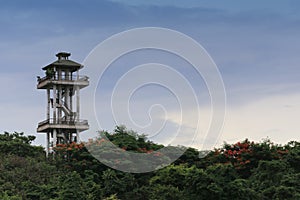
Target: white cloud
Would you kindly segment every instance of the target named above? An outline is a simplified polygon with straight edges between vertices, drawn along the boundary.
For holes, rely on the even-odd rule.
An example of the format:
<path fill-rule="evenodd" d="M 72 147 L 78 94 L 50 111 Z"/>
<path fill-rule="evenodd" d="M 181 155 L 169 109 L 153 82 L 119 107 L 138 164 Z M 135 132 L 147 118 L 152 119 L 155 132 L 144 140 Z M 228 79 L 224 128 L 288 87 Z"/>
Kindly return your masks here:
<path fill-rule="evenodd" d="M 288 95 L 273 95 L 260 100 L 251 102 L 246 105 L 237 107 L 233 107 L 228 108 L 227 117 L 223 133 L 222 139 L 230 142 L 247 138 L 258 141 L 264 138 L 268 137 L 275 142 L 280 143 L 285 143 L 292 140 L 299 140 L 300 138 L 299 134 L 300 130 L 298 119 L 300 114 L 300 94 L 290 94 Z"/>
<path fill-rule="evenodd" d="M 287 95 L 272 95 L 256 101 L 249 102 L 246 104 L 236 106 L 232 105 L 228 107 L 224 126 L 221 135 L 221 137 L 217 143 L 217 147 L 222 145 L 223 141 L 231 143 L 243 140 L 247 138 L 251 140 L 258 141 L 268 137 L 275 143 L 284 144 L 290 141 L 300 139 L 299 133 L 300 133 L 299 121 L 300 109 L 300 94 L 291 94 Z M 206 108 L 202 108 L 202 112 L 205 117 L 200 117 L 201 128 L 197 132 L 198 137 L 193 144 L 194 147 L 201 148 L 205 134 L 202 134 L 207 131 L 209 127 L 211 112 Z M 179 141 L 184 141 L 186 142 L 192 140 L 191 136 L 194 135 L 196 128 L 192 123 L 189 123 L 189 120 L 181 124 L 178 113 L 174 113 L 170 115 L 173 122 L 186 128 L 186 134 L 180 136 Z M 190 115 L 191 122 L 194 120 L 194 116 Z"/>

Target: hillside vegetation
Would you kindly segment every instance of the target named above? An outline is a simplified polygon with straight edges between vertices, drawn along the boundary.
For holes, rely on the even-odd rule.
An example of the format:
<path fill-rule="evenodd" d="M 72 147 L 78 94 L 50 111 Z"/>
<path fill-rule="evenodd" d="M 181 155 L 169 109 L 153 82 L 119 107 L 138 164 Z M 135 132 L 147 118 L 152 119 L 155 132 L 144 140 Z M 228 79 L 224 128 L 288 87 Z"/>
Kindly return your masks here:
<path fill-rule="evenodd" d="M 300 143 L 295 141 L 290 142 L 284 145 L 277 145 L 268 140 L 257 143 L 246 140 L 231 144 L 224 144 L 222 148 L 212 150 L 203 158 L 198 157 L 201 152 L 193 148 L 187 148 L 184 154 L 171 165 L 156 171 L 142 174 L 134 174 L 117 171 L 106 166 L 89 154 L 86 145 L 106 145 L 107 140 L 102 137 L 92 140 L 87 143 L 63 145 L 59 145 L 54 149 L 55 153 L 46 158 L 43 147 L 30 145 L 35 138 L 34 136 L 26 136 L 22 133 L 2 133 L 0 137 L 0 199 L 5 200 L 34 199 L 48 200 L 99 199 L 202 199 L 241 199 L 300 199 Z M 148 141 L 144 135 L 133 134 L 123 127 L 119 126 L 112 133 L 104 132 L 106 137 L 125 151 L 129 151 L 152 154 L 162 159 L 166 159 L 166 155 L 154 151 L 164 146 Z M 126 159 L 120 160 L 112 160 L 116 167 L 124 165 L 131 166 Z"/>

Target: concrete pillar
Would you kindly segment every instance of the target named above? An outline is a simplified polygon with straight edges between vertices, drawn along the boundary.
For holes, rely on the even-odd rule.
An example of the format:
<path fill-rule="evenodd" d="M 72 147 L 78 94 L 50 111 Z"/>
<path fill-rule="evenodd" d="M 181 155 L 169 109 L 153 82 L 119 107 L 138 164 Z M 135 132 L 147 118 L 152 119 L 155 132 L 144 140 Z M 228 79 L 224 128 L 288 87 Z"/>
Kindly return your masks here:
<path fill-rule="evenodd" d="M 59 104 L 63 104 L 62 99 L 62 88 L 60 84 L 58 87 L 58 98 L 57 96 Z M 60 122 L 62 117 L 62 108 L 59 108 L 58 111 L 58 122 Z"/>
<path fill-rule="evenodd" d="M 53 122 L 56 123 L 56 119 L 57 105 L 56 106 L 57 98 L 57 94 L 56 85 L 53 85 Z"/>
<path fill-rule="evenodd" d="M 69 87 L 66 87 L 65 90 L 65 105 L 68 109 L 72 111 L 70 107 L 70 91 Z M 70 116 L 67 116 L 67 120 L 70 120 Z"/>
<path fill-rule="evenodd" d="M 72 86 L 68 88 L 69 92 L 70 102 L 69 106 L 70 110 L 72 110 L 73 113 L 73 102 L 74 88 Z"/>
<path fill-rule="evenodd" d="M 81 119 L 80 118 L 80 91 L 78 86 L 76 86 L 76 98 L 77 96 L 76 101 L 76 106 L 77 104 L 76 108 L 77 120 Z"/>
<path fill-rule="evenodd" d="M 79 143 L 80 142 L 79 131 L 80 130 L 76 130 L 76 142 Z"/>
<path fill-rule="evenodd" d="M 51 104 L 50 97 L 50 89 L 48 86 L 47 91 L 47 118 L 49 121 L 50 117 L 50 108 Z"/>
<path fill-rule="evenodd" d="M 49 148 L 50 142 L 50 134 L 51 133 L 47 132 L 46 141 L 46 156 L 48 157 L 50 150 L 50 146 Z"/>
<path fill-rule="evenodd" d="M 71 109 L 73 113 L 73 102 L 74 88 L 75 87 L 71 86 L 70 85 L 69 90 L 70 103 L 69 105 L 70 111 Z M 73 80 L 73 74 L 71 71 L 70 74 L 71 80 Z"/>
<path fill-rule="evenodd" d="M 80 116 L 80 91 L 78 86 L 76 86 L 76 96 L 77 94 L 76 102 L 77 106 L 76 108 L 77 120 L 79 120 Z M 79 70 L 76 71 L 77 79 L 78 81 L 79 79 Z"/>
<path fill-rule="evenodd" d="M 57 143 L 57 131 L 55 128 L 53 131 L 53 147 L 55 147 Z"/>

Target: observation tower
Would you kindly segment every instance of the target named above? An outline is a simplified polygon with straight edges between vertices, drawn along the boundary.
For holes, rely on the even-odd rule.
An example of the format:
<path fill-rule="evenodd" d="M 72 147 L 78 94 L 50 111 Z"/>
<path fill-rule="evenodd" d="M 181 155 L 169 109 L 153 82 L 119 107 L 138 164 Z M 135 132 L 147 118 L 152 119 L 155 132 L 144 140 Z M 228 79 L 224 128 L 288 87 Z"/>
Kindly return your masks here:
<path fill-rule="evenodd" d="M 56 54 L 57 60 L 54 62 L 42 68 L 45 72 L 45 78 L 37 77 L 38 79 L 37 89 L 41 89 L 46 90 L 47 96 L 46 100 L 47 104 L 46 119 L 38 124 L 37 131 L 39 133 L 46 133 L 46 152 L 47 156 L 57 144 L 67 144 L 79 141 L 79 133 L 89 129 L 88 121 L 80 119 L 80 90 L 88 86 L 89 84 L 89 78 L 86 76 L 80 76 L 78 71 L 84 67 L 80 64 L 69 59 L 71 53 L 61 52 Z"/>

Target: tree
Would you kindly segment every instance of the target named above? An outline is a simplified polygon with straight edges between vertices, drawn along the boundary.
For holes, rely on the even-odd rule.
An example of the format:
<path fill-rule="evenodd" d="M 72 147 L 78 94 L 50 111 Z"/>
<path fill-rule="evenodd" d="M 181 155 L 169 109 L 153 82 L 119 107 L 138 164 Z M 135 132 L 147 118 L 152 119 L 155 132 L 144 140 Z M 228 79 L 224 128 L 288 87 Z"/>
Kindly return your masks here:
<path fill-rule="evenodd" d="M 84 183 L 80 176 L 77 172 L 74 171 L 60 177 L 60 182 L 58 194 L 58 199 L 61 200 L 74 200 L 72 199 L 84 200 L 86 196 L 85 192 L 84 194 L 84 189 L 83 187 Z"/>
<path fill-rule="evenodd" d="M 32 146 L 31 143 L 35 140 L 35 136 L 29 135 L 30 136 L 25 136 L 22 132 L 20 133 L 16 132 L 12 133 L 4 132 L 4 134 L 0 134 L 0 153 L 3 154 L 13 154 L 24 157 L 34 157 L 39 156 L 44 158 L 45 154 L 43 147 L 37 146 Z"/>

